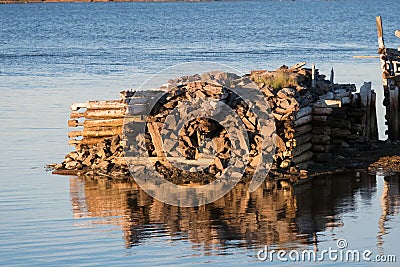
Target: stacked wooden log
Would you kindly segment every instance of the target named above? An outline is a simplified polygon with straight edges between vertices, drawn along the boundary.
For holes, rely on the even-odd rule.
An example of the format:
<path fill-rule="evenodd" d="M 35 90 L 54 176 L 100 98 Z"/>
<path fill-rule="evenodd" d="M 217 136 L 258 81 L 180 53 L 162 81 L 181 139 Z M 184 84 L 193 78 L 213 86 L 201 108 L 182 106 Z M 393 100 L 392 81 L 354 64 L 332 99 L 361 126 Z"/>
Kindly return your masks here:
<path fill-rule="evenodd" d="M 272 115 L 275 119 L 276 133 L 275 137 L 276 151 L 274 158 L 277 167 L 281 169 L 288 169 L 292 171 L 300 169 L 306 169 L 313 156 L 311 140 L 312 138 L 312 108 L 310 104 L 313 100 L 313 94 L 308 88 L 307 84 L 311 82 L 311 70 L 303 69 L 304 64 L 298 64 L 290 68 L 284 66 L 273 72 L 265 71 L 253 71 L 251 75 L 253 80 L 257 82 L 260 89 L 264 94 L 270 106 Z"/>
<path fill-rule="evenodd" d="M 67 125 L 75 129 L 67 134 L 70 139 L 69 144 L 75 146 L 75 151 L 66 155 L 63 163 L 56 166 L 56 170 L 74 171 L 83 173 L 97 171 L 96 172 L 111 173 L 115 176 L 125 175 L 129 174 L 124 158 L 123 147 L 123 138 L 124 125 L 128 124 L 132 127 L 143 125 L 144 121 L 142 115 L 143 113 L 147 112 L 148 104 L 151 98 L 163 92 L 157 91 L 138 92 L 126 91 L 121 94 L 121 100 L 91 101 L 84 103 L 75 103 L 70 106 L 72 111 Z"/>
<path fill-rule="evenodd" d="M 362 139 L 368 139 L 377 140 L 378 136 L 375 102 L 376 96 L 371 87 L 371 83 L 366 83 L 361 89 L 361 93 L 353 93 L 357 90 L 354 84 L 335 84 L 331 86 L 332 90 L 320 96 L 318 101 L 313 104 L 313 132 L 314 136 L 312 140 L 314 155 L 314 161 L 319 162 L 327 162 L 331 160 L 334 153 L 335 154 L 346 156 L 357 151 L 353 145 L 354 141 Z"/>

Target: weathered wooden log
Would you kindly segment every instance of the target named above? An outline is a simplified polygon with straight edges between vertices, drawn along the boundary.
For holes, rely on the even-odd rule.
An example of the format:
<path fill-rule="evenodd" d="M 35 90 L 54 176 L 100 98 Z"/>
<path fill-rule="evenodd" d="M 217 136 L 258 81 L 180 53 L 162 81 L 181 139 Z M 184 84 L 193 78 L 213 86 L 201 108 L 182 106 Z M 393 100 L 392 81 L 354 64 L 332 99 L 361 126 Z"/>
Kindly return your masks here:
<path fill-rule="evenodd" d="M 313 116 L 313 120 L 317 122 L 327 122 L 328 120 L 328 116 Z"/>
<path fill-rule="evenodd" d="M 330 135 L 331 131 L 331 127 L 329 126 L 321 126 L 323 127 L 319 126 L 321 127 L 313 127 L 312 132 L 313 134 L 320 135 Z"/>
<path fill-rule="evenodd" d="M 82 122 L 80 122 L 77 120 L 69 120 L 68 122 L 68 126 L 71 127 L 75 127 L 82 126 L 90 128 L 91 127 L 118 127 L 123 126 L 124 122 L 124 119 L 109 119 L 107 120 L 86 120 Z"/>
<path fill-rule="evenodd" d="M 379 137 L 377 120 L 376 103 L 376 94 L 373 89 L 371 93 L 371 97 L 370 108 L 371 108 L 370 113 L 370 139 L 374 140 L 378 140 Z"/>
<path fill-rule="evenodd" d="M 311 140 L 312 144 L 321 144 L 326 145 L 330 144 L 331 139 L 330 138 L 329 136 L 325 135 L 314 135 L 312 139 Z"/>
<path fill-rule="evenodd" d="M 331 152 L 332 148 L 332 145 L 319 145 L 315 144 L 314 146 L 313 144 L 312 150 L 315 152 Z"/>
<path fill-rule="evenodd" d="M 311 124 L 305 124 L 298 127 L 293 128 L 291 127 L 286 127 L 284 128 L 285 138 L 288 139 L 292 139 L 300 136 L 312 131 L 312 127 L 313 128 Z"/>
<path fill-rule="evenodd" d="M 338 128 L 332 128 L 331 131 L 331 137 L 336 138 L 342 138 L 346 139 L 347 137 L 351 135 L 351 134 L 350 130 Z"/>
<path fill-rule="evenodd" d="M 116 109 L 114 110 L 87 110 L 83 113 L 81 113 L 71 112 L 70 117 L 71 119 L 84 117 L 87 119 L 104 119 L 117 118 L 121 118 L 125 117 L 126 114 L 125 109 Z"/>
<path fill-rule="evenodd" d="M 308 151 L 298 156 L 293 158 L 292 161 L 295 164 L 300 164 L 300 163 L 308 161 L 312 159 L 314 154 L 312 153 L 314 152 Z"/>
<path fill-rule="evenodd" d="M 83 103 L 73 103 L 71 106 L 71 110 L 76 111 L 82 108 L 91 109 L 101 110 L 106 109 L 121 109 L 126 107 L 126 103 L 120 100 L 105 100 L 103 101 L 90 101 Z"/>
<path fill-rule="evenodd" d="M 68 137 L 71 138 L 75 138 L 80 136 L 87 137 L 104 137 L 117 135 L 121 135 L 123 131 L 123 128 L 121 127 L 107 128 L 106 128 L 103 127 L 92 130 L 88 130 L 84 129 L 83 131 L 72 131 L 68 133 Z"/>
<path fill-rule="evenodd" d="M 319 96 L 319 99 L 326 102 L 326 100 L 334 100 L 335 95 L 334 94 L 333 92 L 327 92 L 326 94 Z"/>
<path fill-rule="evenodd" d="M 333 108 L 326 107 L 324 108 L 314 108 L 313 110 L 313 114 L 316 115 L 329 115 L 333 112 Z"/>
<path fill-rule="evenodd" d="M 306 62 L 300 62 L 298 63 L 297 63 L 288 69 L 288 71 L 295 71 L 299 69 L 300 69 L 308 63 Z"/>
<path fill-rule="evenodd" d="M 309 142 L 306 143 L 298 146 L 292 150 L 292 156 L 295 157 L 299 156 L 307 151 L 311 150 L 312 146 L 313 145 Z"/>
<path fill-rule="evenodd" d="M 335 108 L 341 107 L 341 100 L 327 99 L 321 99 L 313 104 L 314 108 L 324 108 L 328 107 Z"/>
<path fill-rule="evenodd" d="M 361 108 L 365 110 L 365 114 L 362 118 L 362 122 L 365 126 L 362 136 L 369 137 L 370 129 L 370 120 L 369 122 L 370 116 L 370 111 L 371 91 L 371 82 L 370 82 L 362 84 L 364 85 L 360 87 Z"/>
<path fill-rule="evenodd" d="M 308 107 L 305 107 L 301 109 L 296 113 L 295 118 L 297 120 L 302 117 L 307 116 L 311 114 L 312 114 L 313 110 L 314 109 L 310 106 L 306 106 Z"/>
<path fill-rule="evenodd" d="M 296 127 L 312 122 L 313 116 L 311 115 L 306 115 L 308 116 L 304 116 L 300 118 L 295 121 L 294 122 L 294 127 Z"/>
<path fill-rule="evenodd" d="M 399 104 L 398 106 L 399 98 L 399 87 L 395 87 L 389 91 L 390 93 L 390 98 L 389 115 L 390 117 L 388 123 L 389 136 L 388 136 L 390 140 L 399 140 L 400 138 L 399 125 Z"/>

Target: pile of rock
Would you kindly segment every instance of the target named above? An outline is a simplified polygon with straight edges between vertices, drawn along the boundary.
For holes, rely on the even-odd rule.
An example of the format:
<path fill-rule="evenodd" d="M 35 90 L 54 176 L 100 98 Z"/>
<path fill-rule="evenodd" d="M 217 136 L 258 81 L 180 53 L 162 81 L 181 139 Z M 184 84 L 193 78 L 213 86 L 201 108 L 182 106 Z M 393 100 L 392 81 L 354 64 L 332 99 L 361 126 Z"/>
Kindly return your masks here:
<path fill-rule="evenodd" d="M 357 148 L 354 144 L 360 140 L 377 139 L 377 129 L 375 105 L 376 94 L 371 90 L 370 83 L 364 85 L 359 93 L 355 93 L 355 86 L 351 84 L 334 84 L 332 71 L 330 80 L 319 74 L 315 67 L 311 69 L 303 68 L 304 62 L 289 68 L 284 66 L 274 71 L 252 71 L 250 75 L 240 77 L 234 74 L 222 72 L 211 72 L 200 75 L 186 76 L 170 81 L 155 91 L 123 91 L 120 95 L 122 100 L 94 101 L 72 105 L 71 120 L 67 123 L 71 127 L 83 127 L 83 129 L 69 132 L 70 142 L 77 150 L 67 155 L 64 162 L 56 166 L 56 173 L 99 173 L 114 177 L 129 175 L 129 170 L 139 174 L 146 164 L 152 163 L 161 174 L 174 183 L 207 183 L 219 177 L 227 167 L 233 156 L 244 158 L 248 156 L 248 163 L 244 166 L 234 166 L 239 169 L 233 172 L 233 176 L 250 177 L 256 170 L 263 151 L 273 155 L 273 173 L 298 174 L 310 169 L 315 163 L 329 162 L 335 154 L 344 155 L 352 152 Z M 253 99 L 251 104 L 244 99 L 246 91 L 241 95 L 237 94 L 233 88 L 249 86 L 253 84 L 263 100 Z M 268 124 L 261 127 L 258 118 L 251 105 L 260 106 L 260 102 L 268 103 L 262 111 L 270 115 Z M 235 129 L 243 126 L 247 135 L 246 140 L 238 135 L 235 140 L 228 134 L 227 125 Z M 263 136 L 273 140 L 273 144 L 263 144 Z M 224 105 L 235 114 L 223 112 Z M 185 169 L 176 167 L 185 164 L 190 167 Z M 210 113 L 220 120 L 210 119 Z M 183 115 L 174 114 L 178 108 Z M 206 98 L 212 102 L 200 102 Z M 197 115 L 191 119 L 188 113 Z"/>
<path fill-rule="evenodd" d="M 310 105 L 314 99 L 313 92 L 308 88 L 311 81 L 311 70 L 302 68 L 302 64 L 288 68 L 284 66 L 277 70 L 272 72 L 266 71 L 253 71 L 251 75 L 252 79 L 256 82 L 267 99 L 273 116 L 275 120 L 276 130 L 275 143 L 277 148 L 274 156 L 274 160 L 278 169 L 288 169 L 293 172 L 300 169 L 306 169 L 313 157 L 311 140 L 312 136 L 312 108 Z"/>
<path fill-rule="evenodd" d="M 188 171 L 205 177 L 210 181 L 220 176 L 234 155 L 240 158 L 249 156 L 247 166 L 240 166 L 236 163 L 235 168 L 244 168 L 245 176 L 254 172 L 261 156 L 262 140 L 260 132 L 262 130 L 272 139 L 274 127 L 265 127 L 261 129 L 256 116 L 244 99 L 231 89 L 239 86 L 243 87 L 254 83 L 247 77 L 242 77 L 232 74 L 220 72 L 212 72 L 201 75 L 182 77 L 176 80 L 169 81 L 167 91 L 151 105 L 146 121 L 147 136 L 144 142 L 135 142 L 136 147 L 128 148 L 133 144 L 129 140 L 137 140 L 138 131 L 133 130 L 129 123 L 124 126 L 129 131 L 128 143 L 125 151 L 128 157 L 140 156 L 136 152 L 145 149 L 160 172 L 168 179 L 177 180 L 184 176 L 189 176 Z M 233 129 L 239 129 L 242 122 L 248 137 L 248 145 L 245 137 L 239 135 L 237 140 L 232 139 L 227 129 L 223 125 Z M 271 140 L 270 145 L 263 150 L 273 154 L 275 146 Z M 186 170 L 176 168 L 177 164 L 188 164 L 190 168 Z M 224 111 L 224 106 L 233 111 L 238 116 L 236 117 Z M 127 99 L 135 97 L 136 93 L 124 94 Z M 242 173 L 238 170 L 233 172 L 233 176 L 241 177 Z M 193 113 L 197 115 L 188 121 L 186 115 Z M 180 108 L 180 114 L 173 112 Z M 180 127 L 176 126 L 182 122 L 186 122 Z M 272 118 L 269 123 L 273 126 L 274 122 Z M 208 102 L 198 101 L 208 99 Z M 179 132 L 174 131 L 181 128 Z M 212 115 L 213 119 L 209 119 Z"/>

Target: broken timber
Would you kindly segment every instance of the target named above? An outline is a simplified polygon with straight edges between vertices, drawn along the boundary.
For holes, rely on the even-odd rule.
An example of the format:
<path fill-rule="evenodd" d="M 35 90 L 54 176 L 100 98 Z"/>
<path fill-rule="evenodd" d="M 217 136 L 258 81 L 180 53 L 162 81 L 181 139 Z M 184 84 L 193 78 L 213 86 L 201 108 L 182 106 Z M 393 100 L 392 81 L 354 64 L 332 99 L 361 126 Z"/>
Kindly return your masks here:
<path fill-rule="evenodd" d="M 380 63 L 382 74 L 384 93 L 384 104 L 386 107 L 386 114 L 388 130 L 387 131 L 388 139 L 393 140 L 400 140 L 400 135 L 399 126 L 400 122 L 399 107 L 399 98 L 400 76 L 400 53 L 399 49 L 385 48 L 382 21 L 381 16 L 377 16 L 376 21 L 378 40 L 378 53 L 380 56 Z M 399 38 L 399 31 L 395 31 L 395 35 Z M 376 132 L 375 128 L 373 131 Z"/>

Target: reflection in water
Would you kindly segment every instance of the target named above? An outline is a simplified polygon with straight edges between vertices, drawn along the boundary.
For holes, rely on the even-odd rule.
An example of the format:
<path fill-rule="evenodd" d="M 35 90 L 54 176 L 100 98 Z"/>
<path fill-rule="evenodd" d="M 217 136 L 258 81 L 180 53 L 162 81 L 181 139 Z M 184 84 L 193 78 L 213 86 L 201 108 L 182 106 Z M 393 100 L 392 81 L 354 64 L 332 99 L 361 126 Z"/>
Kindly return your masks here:
<path fill-rule="evenodd" d="M 400 207 L 400 192 L 399 175 L 392 176 L 386 177 L 385 176 L 384 180 L 382 192 L 381 197 L 381 202 L 382 214 L 379 220 L 379 229 L 377 237 L 377 245 L 379 249 L 381 254 L 383 254 L 383 247 L 384 241 L 383 239 L 384 235 L 388 234 L 388 228 L 386 224 L 393 216 L 399 213 Z"/>
<path fill-rule="evenodd" d="M 167 205 L 152 199 L 133 182 L 113 182 L 101 179 L 71 178 L 70 183 L 74 218 L 88 217 L 95 218 L 94 222 L 118 225 L 122 228 L 127 248 L 139 245 L 152 237 L 168 237 L 172 242 L 180 240 L 189 240 L 195 248 L 207 251 L 222 251 L 234 247 L 254 248 L 261 245 L 267 245 L 282 249 L 292 249 L 313 245 L 316 250 L 318 244 L 317 233 L 331 228 L 343 226 L 341 216 L 354 210 L 357 194 L 365 203 L 369 203 L 376 192 L 377 183 L 376 176 L 364 174 L 356 176 L 347 173 L 346 175 L 317 178 L 312 182 L 290 188 L 278 188 L 266 183 L 253 193 L 249 193 L 245 184 L 239 184 L 225 196 L 213 203 L 197 208 L 183 208 Z M 382 196 L 382 216 L 379 222 L 380 229 L 377 242 L 382 242 L 382 237 L 386 232 L 384 223 L 399 211 L 399 179 L 385 178 L 385 184 Z"/>

